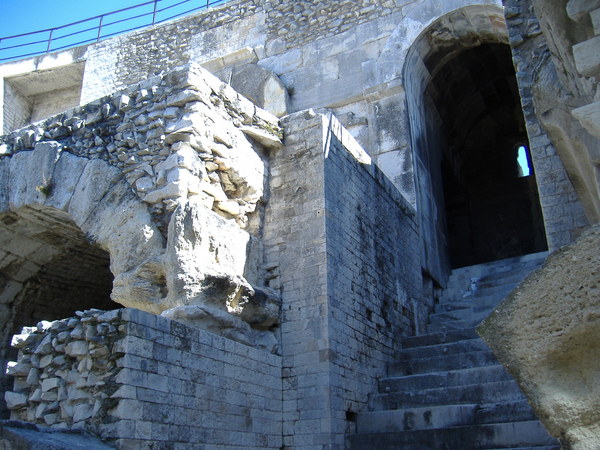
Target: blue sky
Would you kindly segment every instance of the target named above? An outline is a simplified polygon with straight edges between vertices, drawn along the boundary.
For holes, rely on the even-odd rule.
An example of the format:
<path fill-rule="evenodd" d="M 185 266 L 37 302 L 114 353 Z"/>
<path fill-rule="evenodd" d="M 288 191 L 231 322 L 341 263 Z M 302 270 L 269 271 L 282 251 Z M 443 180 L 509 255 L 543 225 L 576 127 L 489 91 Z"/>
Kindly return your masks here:
<path fill-rule="evenodd" d="M 143 3 L 148 0 L 81 0 L 77 1 L 71 0 L 0 0 L 0 37 L 8 36 L 48 28 L 64 25 L 78 20 L 87 18 L 135 5 Z"/>
<path fill-rule="evenodd" d="M 0 0 L 0 38 L 52 28 L 137 5 L 148 4 L 117 14 L 107 16 L 104 20 L 103 35 L 114 33 L 129 28 L 150 24 L 153 10 L 152 0 Z M 93 39 L 97 36 L 98 19 L 62 29 L 53 33 L 53 49 L 69 46 L 73 43 Z M 6 50 L 7 46 L 20 45 L 34 41 L 46 41 L 50 33 L 42 33 L 21 38 L 0 40 L 0 59 L 19 54 L 39 51 L 47 46 L 46 42 L 32 45 L 22 46 L 14 49 Z M 158 0 L 158 10 L 168 8 L 157 14 L 158 19 L 164 19 L 207 4 L 207 0 Z M 148 14 L 141 18 L 111 25 L 110 23 L 134 16 Z M 209 0 L 210 4 L 221 3 L 225 0 Z M 83 31 L 90 28 L 97 28 L 93 30 Z M 65 36 L 73 33 L 75 36 Z"/>

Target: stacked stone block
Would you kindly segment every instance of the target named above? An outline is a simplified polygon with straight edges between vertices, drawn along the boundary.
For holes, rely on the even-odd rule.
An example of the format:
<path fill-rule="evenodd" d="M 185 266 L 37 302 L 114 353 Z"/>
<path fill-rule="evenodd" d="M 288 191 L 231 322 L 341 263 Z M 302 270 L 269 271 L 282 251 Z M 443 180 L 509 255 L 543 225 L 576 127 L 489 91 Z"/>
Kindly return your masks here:
<path fill-rule="evenodd" d="M 174 448 L 189 448 L 191 444 L 220 445 L 238 448 L 281 448 L 281 357 L 160 317 L 133 309 L 107 311 L 90 310 L 80 313 L 77 318 L 41 323 L 37 327 L 27 328 L 12 341 L 20 350 L 18 361 L 9 364 L 9 373 L 16 378 L 14 390 L 5 394 L 14 419 L 60 428 L 82 428 L 121 448 L 136 448 L 166 442 Z"/>
<path fill-rule="evenodd" d="M 265 260 L 278 262 L 271 283 L 281 288 L 285 304 L 282 309 L 281 342 L 283 361 L 283 439 L 286 446 L 304 448 L 326 445 L 343 445 L 345 432 L 352 428 L 355 414 L 365 407 L 368 395 L 376 386 L 378 377 L 385 373 L 385 363 L 391 356 L 396 338 L 413 333 L 414 319 L 426 320 L 418 306 L 420 278 L 417 232 L 414 211 L 379 170 L 375 168 L 367 154 L 334 117 L 315 113 L 309 110 L 285 117 L 282 122 L 285 130 L 285 147 L 271 156 L 271 198 L 265 216 Z"/>
<path fill-rule="evenodd" d="M 431 304 L 421 297 L 420 248 L 419 235 L 415 211 L 363 151 L 361 156 L 351 153 L 350 137 L 341 133 L 331 133 L 324 162 L 325 184 L 325 208 L 328 263 L 327 267 L 329 318 L 329 350 L 323 358 L 331 363 L 332 429 L 353 431 L 356 413 L 363 410 L 368 397 L 385 371 L 387 362 L 393 359 L 400 337 L 414 334 L 425 325 Z M 329 118 L 328 128 L 338 129 L 335 118 Z M 333 442 L 343 443 L 338 434 Z"/>
<path fill-rule="evenodd" d="M 5 395 L 8 408 L 12 410 L 11 419 L 59 427 L 80 427 L 88 423 L 100 423 L 115 403 L 113 395 L 118 386 L 116 377 L 120 369 L 119 361 L 122 356 L 118 343 L 123 338 L 119 311 L 104 312 L 97 310 L 87 310 L 76 317 L 50 322 L 41 322 L 35 327 L 26 327 L 12 339 L 12 346 L 20 350 L 17 362 L 8 362 L 7 375 L 14 377 L 14 388 Z"/>
<path fill-rule="evenodd" d="M 178 198 L 196 199 L 210 209 L 227 218 L 235 218 L 239 225 L 245 228 L 263 193 L 264 163 L 247 137 L 268 146 L 278 146 L 281 135 L 277 118 L 260 109 L 212 76 L 198 67 L 171 72 L 166 76 L 150 79 L 119 92 L 3 136 L 0 146 L 0 157 L 11 156 L 22 151 L 29 151 L 44 142 L 57 142 L 61 150 L 86 158 L 103 160 L 121 170 L 139 197 L 152 206 L 152 213 L 165 231 L 169 214 L 176 206 Z"/>
<path fill-rule="evenodd" d="M 544 218 L 549 249 L 554 250 L 574 240 L 588 222 L 580 202 L 554 144 L 550 140 L 537 115 L 533 99 L 540 68 L 549 63 L 549 52 L 537 19 L 530 4 L 506 0 L 505 3 L 508 33 L 513 56 L 530 146 L 530 150 L 535 170 L 541 206 Z"/>

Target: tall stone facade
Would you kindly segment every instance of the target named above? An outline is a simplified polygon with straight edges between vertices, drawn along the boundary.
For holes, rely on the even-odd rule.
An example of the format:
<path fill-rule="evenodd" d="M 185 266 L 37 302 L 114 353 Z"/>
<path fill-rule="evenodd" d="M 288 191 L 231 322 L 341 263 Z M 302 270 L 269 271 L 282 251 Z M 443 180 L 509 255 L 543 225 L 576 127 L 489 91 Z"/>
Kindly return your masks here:
<path fill-rule="evenodd" d="M 599 219 L 593 113 L 594 68 L 579 62 L 574 77 L 559 41 L 549 41 L 557 14 L 534 2 L 452 0 L 326 1 L 271 2 L 235 0 L 201 13 L 75 49 L 0 65 L 2 104 L 0 154 L 0 319 L 3 325 L 1 361 L 8 366 L 2 385 L 11 418 L 57 429 L 84 429 L 121 448 L 216 446 L 236 448 L 339 448 L 391 362 L 400 337 L 421 333 L 452 267 L 562 247 Z M 576 111 L 559 134 L 549 111 L 562 111 L 566 104 L 547 106 L 552 70 L 564 75 L 565 91 L 578 92 Z M 516 154 L 522 146 L 532 174 L 519 173 Z M 571 20 L 588 20 L 570 1 Z"/>

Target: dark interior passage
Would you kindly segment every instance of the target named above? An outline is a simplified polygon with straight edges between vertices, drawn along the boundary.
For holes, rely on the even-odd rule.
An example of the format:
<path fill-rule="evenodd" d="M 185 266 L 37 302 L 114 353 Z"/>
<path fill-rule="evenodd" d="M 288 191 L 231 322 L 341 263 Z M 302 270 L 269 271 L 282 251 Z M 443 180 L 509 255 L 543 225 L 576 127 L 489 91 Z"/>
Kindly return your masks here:
<path fill-rule="evenodd" d="M 447 62 L 432 59 L 425 62 L 432 76 L 426 91 L 439 115 L 447 144 L 442 146 L 441 167 L 447 229 L 447 242 L 452 268 L 481 263 L 546 250 L 545 232 L 531 159 L 526 150 L 520 150 L 527 155 L 526 168 L 522 168 L 518 160 L 520 146 L 526 149 L 528 145 L 521 105 L 509 45 L 490 43 L 480 45 L 459 53 Z M 527 167 L 532 171 L 526 177 Z"/>
<path fill-rule="evenodd" d="M 42 320 L 51 321 L 74 316 L 75 312 L 92 308 L 107 310 L 122 307 L 110 299 L 113 282 L 108 252 L 90 243 L 84 234 L 64 213 L 48 208 L 37 209 L 24 208 L 15 213 L 0 214 L 0 297 L 2 301 L 0 308 L 1 343 L 0 358 L 3 368 L 7 361 L 16 359 L 16 351 L 9 346 L 13 334 L 19 333 L 23 326 L 34 326 Z M 4 392 L 11 384 L 2 371 L 0 391 Z M 0 416 L 6 416 L 2 395 L 0 406 Z"/>

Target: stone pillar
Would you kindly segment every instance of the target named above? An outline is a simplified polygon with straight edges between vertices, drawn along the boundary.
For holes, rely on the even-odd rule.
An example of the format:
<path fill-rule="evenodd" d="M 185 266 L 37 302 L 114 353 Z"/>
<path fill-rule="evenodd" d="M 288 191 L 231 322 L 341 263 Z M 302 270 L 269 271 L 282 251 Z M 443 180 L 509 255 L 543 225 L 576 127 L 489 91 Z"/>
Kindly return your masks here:
<path fill-rule="evenodd" d="M 510 1 L 505 1 L 507 24 L 517 75 L 517 79 L 522 100 L 523 110 L 530 142 L 530 150 L 537 178 L 540 201 L 545 221 L 549 249 L 554 250 L 572 241 L 587 224 L 587 220 L 562 162 L 546 132 L 541 126 L 533 100 L 534 81 L 538 77 L 539 65 L 548 64 L 548 49 L 542 36 L 540 27 L 530 5 Z"/>

